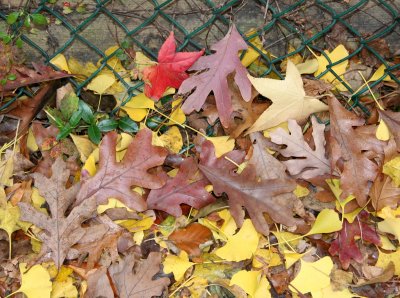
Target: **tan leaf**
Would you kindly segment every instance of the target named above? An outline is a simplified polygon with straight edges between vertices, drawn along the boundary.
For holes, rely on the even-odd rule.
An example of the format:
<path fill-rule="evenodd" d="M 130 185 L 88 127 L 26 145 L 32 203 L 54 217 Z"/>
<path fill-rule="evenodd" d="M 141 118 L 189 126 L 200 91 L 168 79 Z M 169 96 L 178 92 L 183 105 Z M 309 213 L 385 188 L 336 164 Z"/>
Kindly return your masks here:
<path fill-rule="evenodd" d="M 280 145 L 286 145 L 286 148 L 278 150 L 284 157 L 292 157 L 292 159 L 283 162 L 286 166 L 290 174 L 306 180 L 324 174 L 330 173 L 330 168 L 329 161 L 326 157 L 325 148 L 326 143 L 324 133 L 325 125 L 318 123 L 315 117 L 312 117 L 313 132 L 312 133 L 315 146 L 315 150 L 312 149 L 305 140 L 300 126 L 296 122 L 295 120 L 288 120 L 290 134 L 281 128 L 278 128 L 277 130 L 270 134 L 272 143 L 273 142 Z"/>
<path fill-rule="evenodd" d="M 389 206 L 395 209 L 400 201 L 400 188 L 395 186 L 390 177 L 382 174 L 379 174 L 375 180 L 371 188 L 370 192 L 371 202 L 376 211 L 378 211 L 387 206 Z"/>

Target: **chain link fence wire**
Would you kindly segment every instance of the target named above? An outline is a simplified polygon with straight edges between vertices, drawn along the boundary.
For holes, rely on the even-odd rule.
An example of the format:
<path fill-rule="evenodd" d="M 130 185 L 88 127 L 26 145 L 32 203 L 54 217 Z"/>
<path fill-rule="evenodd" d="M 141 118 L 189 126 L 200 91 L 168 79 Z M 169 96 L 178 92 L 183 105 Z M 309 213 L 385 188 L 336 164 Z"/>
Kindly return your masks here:
<path fill-rule="evenodd" d="M 82 82 L 70 78 L 78 93 L 104 68 L 109 68 L 126 88 L 126 95 L 123 102 L 129 101 L 131 97 L 143 91 L 143 82 L 138 81 L 128 84 L 107 62 L 117 54 L 117 50 L 106 56 L 105 51 L 108 47 L 119 43 L 123 39 L 128 37 L 133 42 L 135 51 L 140 51 L 155 61 L 157 57 L 157 51 L 171 30 L 175 32 L 179 51 L 190 50 L 208 49 L 210 45 L 224 36 L 230 24 L 234 23 L 251 48 L 260 54 L 259 59 L 265 66 L 260 76 L 266 76 L 271 74 L 283 78 L 280 65 L 286 58 L 298 54 L 312 58 L 310 49 L 318 55 L 324 55 L 329 62 L 325 70 L 317 78 L 321 77 L 330 71 L 346 88 L 353 107 L 360 107 L 365 113 L 369 112 L 359 101 L 361 95 L 368 91 L 368 86 L 355 90 L 334 71 L 333 67 L 354 57 L 367 57 L 373 57 L 375 60 L 373 68 L 383 64 L 387 67 L 384 73 L 377 81 L 369 83 L 371 88 L 379 84 L 388 76 L 400 86 L 398 75 L 400 68 L 400 63 L 391 61 L 392 56 L 384 54 L 378 48 L 385 43 L 392 53 L 399 50 L 400 40 L 400 27 L 399 0 L 390 1 L 378 0 L 374 1 L 364 0 L 359 1 L 347 0 L 343 1 L 237 0 L 158 0 L 87 0 L 70 2 L 42 0 L 29 2 L 28 8 L 30 13 L 40 13 L 50 19 L 50 25 L 43 31 L 30 32 L 22 31 L 23 21 L 14 24 L 9 30 L 22 33 L 21 38 L 29 47 L 25 50 L 33 59 L 42 58 L 47 64 L 60 53 L 84 61 L 102 59 L 98 69 Z M 340 43 L 344 44 L 351 54 L 338 61 L 331 61 L 329 57 L 323 50 L 332 49 Z M 19 9 L 18 5 L 9 5 L 14 0 L 8 0 L 8 5 L 3 3 L 0 7 L 0 28 L 6 28 L 6 18 L 8 14 Z M 65 14 L 65 5 L 76 6 L 77 2 L 84 6 L 84 12 Z M 250 41 L 259 36 L 262 43 L 262 50 Z M 295 51 L 288 53 L 288 44 L 294 47 Z M 26 91 L 19 90 L 15 99 Z M 245 35 L 252 28 L 254 33 Z M 3 105 L 0 110 L 7 106 Z"/>

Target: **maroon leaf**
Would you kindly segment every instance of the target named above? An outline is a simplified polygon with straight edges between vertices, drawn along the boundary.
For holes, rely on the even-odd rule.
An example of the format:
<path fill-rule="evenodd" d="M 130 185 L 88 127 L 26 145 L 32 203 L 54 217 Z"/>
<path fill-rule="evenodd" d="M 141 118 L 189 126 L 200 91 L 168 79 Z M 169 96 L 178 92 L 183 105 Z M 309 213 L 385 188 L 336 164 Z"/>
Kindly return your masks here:
<path fill-rule="evenodd" d="M 161 188 L 153 190 L 150 193 L 147 200 L 148 208 L 153 209 L 162 210 L 177 217 L 182 216 L 182 211 L 180 207 L 180 204 L 184 203 L 193 207 L 199 209 L 213 202 L 215 199 L 210 193 L 205 190 L 205 186 L 208 185 L 208 181 L 198 169 L 197 164 L 193 158 L 186 158 L 180 166 L 179 171 L 175 177 L 169 179 L 165 185 Z"/>
<path fill-rule="evenodd" d="M 362 211 L 351 224 L 345 218 L 343 227 L 338 236 L 336 240 L 333 241 L 329 249 L 329 253 L 334 256 L 335 255 L 339 255 L 339 259 L 343 268 L 343 269 L 347 270 L 349 266 L 352 259 L 361 264 L 363 260 L 363 256 L 359 248 L 360 242 L 358 245 L 356 242 L 355 237 L 360 237 L 363 241 L 367 241 L 377 245 L 381 245 L 380 239 L 378 235 L 375 230 L 365 223 L 369 216 L 369 215 L 366 211 Z"/>

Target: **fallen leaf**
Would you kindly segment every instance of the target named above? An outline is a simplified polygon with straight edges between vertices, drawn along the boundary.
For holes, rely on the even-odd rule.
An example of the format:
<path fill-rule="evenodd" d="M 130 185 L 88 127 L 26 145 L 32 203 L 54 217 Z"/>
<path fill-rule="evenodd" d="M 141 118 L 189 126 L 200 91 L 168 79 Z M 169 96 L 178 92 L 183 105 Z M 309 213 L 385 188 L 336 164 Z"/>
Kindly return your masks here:
<path fill-rule="evenodd" d="M 92 216 L 95 211 L 95 199 L 89 198 L 79 206 L 72 209 L 70 213 L 66 216 L 66 212 L 74 200 L 79 189 L 80 185 L 76 184 L 67 189 L 65 187 L 66 182 L 69 178 L 70 172 L 66 169 L 66 165 L 62 158 L 58 158 L 52 166 L 53 173 L 51 178 L 47 178 L 41 174 L 34 173 L 35 182 L 35 186 L 38 187 L 40 193 L 46 200 L 49 206 L 51 217 L 37 210 L 31 205 L 27 203 L 19 203 L 21 214 L 21 219 L 31 223 L 44 230 L 37 235 L 43 243 L 41 252 L 37 258 L 52 258 L 58 268 L 62 265 L 70 247 L 78 242 L 85 233 L 81 226 L 81 223 Z"/>
<path fill-rule="evenodd" d="M 50 280 L 50 276 L 47 270 L 43 266 L 39 265 L 32 266 L 29 270 L 26 266 L 26 263 L 20 263 L 19 267 L 21 274 L 21 287 L 15 292 L 9 295 L 10 296 L 16 293 L 23 293 L 29 298 L 49 298 L 52 290 L 52 284 Z"/>
<path fill-rule="evenodd" d="M 302 294 L 311 293 L 313 298 L 316 293 L 329 286 L 330 286 L 330 274 L 333 268 L 333 263 L 330 257 L 327 256 L 313 263 L 300 260 L 301 263 L 300 272 L 290 284 L 294 289 L 302 293 Z"/>
<path fill-rule="evenodd" d="M 378 112 L 381 118 L 385 122 L 394 138 L 397 146 L 397 150 L 400 151 L 400 113 L 396 112 L 380 110 L 379 108 Z"/>
<path fill-rule="evenodd" d="M 193 158 L 186 158 L 182 163 L 177 174 L 174 178 L 169 178 L 164 186 L 158 189 L 151 190 L 147 199 L 148 208 L 153 209 L 162 210 L 177 217 L 182 216 L 182 211 L 179 205 L 184 203 L 197 209 L 199 209 L 213 202 L 216 199 L 204 188 L 209 184 L 202 174 L 199 170 L 197 164 Z"/>
<path fill-rule="evenodd" d="M 185 52 L 177 53 L 174 35 L 172 31 L 169 36 L 160 48 L 158 55 L 158 64 L 144 68 L 143 71 L 143 80 L 146 84 L 144 93 L 150 98 L 157 100 L 162 96 L 167 87 L 179 88 L 184 80 L 189 77 L 186 72 L 193 64 L 198 59 L 203 55 L 204 50 L 197 52 Z"/>
<path fill-rule="evenodd" d="M 379 122 L 379 124 L 376 131 L 376 138 L 379 140 L 384 141 L 388 141 L 390 138 L 390 132 L 388 127 L 384 121 L 384 120 L 381 119 Z"/>
<path fill-rule="evenodd" d="M 341 230 L 342 228 L 342 223 L 339 217 L 338 213 L 331 209 L 323 209 L 318 215 L 311 229 L 306 235 L 309 235 L 325 233 L 330 233 Z"/>
<path fill-rule="evenodd" d="M 245 291 L 250 297 L 257 298 L 267 298 L 272 297 L 269 290 L 270 286 L 268 281 L 266 277 L 262 275 L 262 271 L 251 271 L 241 270 L 233 275 L 230 282 L 229 286 L 237 285 Z"/>
<path fill-rule="evenodd" d="M 368 219 L 369 215 L 366 211 L 362 211 L 351 224 L 345 219 L 343 225 L 341 232 L 338 234 L 337 239 L 332 242 L 328 252 L 332 255 L 339 255 L 339 259 L 343 269 L 347 270 L 349 266 L 352 259 L 359 263 L 363 262 L 364 258 L 356 242 L 355 237 L 360 237 L 363 241 L 367 241 L 375 244 L 380 246 L 380 240 L 378 235 L 375 230 L 365 223 L 365 220 Z"/>
<path fill-rule="evenodd" d="M 87 288 L 88 288 L 86 293 L 87 297 L 102 297 L 100 296 L 109 297 L 113 297 L 114 295 L 107 273 L 107 268 L 103 267 L 99 267 L 101 268 L 90 270 L 87 277 Z"/>
<path fill-rule="evenodd" d="M 73 272 L 73 270 L 64 266 L 62 266 L 57 274 L 54 281 L 53 281 L 51 294 L 51 298 L 67 298 L 78 297 L 78 292 L 76 287 L 74 286 L 75 280 L 70 276 Z"/>
<path fill-rule="evenodd" d="M 212 234 L 210 229 L 198 223 L 193 223 L 184 228 L 176 230 L 168 236 L 168 240 L 172 241 L 177 247 L 185 251 L 191 256 L 199 256 L 201 253 L 199 246 L 200 245 L 212 239 Z"/>
<path fill-rule="evenodd" d="M 109 268 L 109 272 L 120 298 L 137 298 L 144 297 L 161 296 L 165 288 L 169 285 L 170 281 L 168 278 L 164 277 L 153 278 L 161 271 L 161 254 L 156 252 L 151 252 L 146 260 L 135 260 L 135 254 L 127 254 L 124 259 L 112 264 Z"/>
<path fill-rule="evenodd" d="M 362 208 L 367 202 L 371 184 L 377 176 L 379 169 L 377 164 L 367 156 L 368 151 L 383 155 L 383 142 L 377 140 L 374 136 L 363 134 L 354 128 L 364 125 L 365 121 L 343 107 L 336 98 L 331 98 L 329 101 L 331 130 L 330 131 L 330 141 L 332 150 L 331 163 L 332 170 L 338 170 L 340 173 L 340 184 L 343 191 L 341 197 L 345 198 L 352 194 L 356 197 L 358 205 Z"/>
<path fill-rule="evenodd" d="M 345 74 L 348 64 L 348 60 L 344 58 L 346 58 L 349 54 L 347 50 L 344 46 L 340 44 L 331 52 L 326 50 L 324 55 L 316 56 L 319 65 L 317 70 L 313 75 L 318 76 L 327 70 L 327 66 L 333 64 L 337 64 L 329 68 L 328 72 L 324 74 L 321 78 L 329 83 L 333 84 L 339 91 L 348 91 L 346 87 L 342 84 L 334 74 L 334 73 L 339 76 L 341 80 L 348 84 L 344 79 L 343 75 Z M 345 59 L 343 62 L 337 63 L 341 59 Z M 329 59 L 325 58 L 325 54 Z"/>
<path fill-rule="evenodd" d="M 383 232 L 389 233 L 393 235 L 398 239 L 400 239 L 400 218 L 396 217 L 400 214 L 400 210 L 399 208 L 394 210 L 387 206 L 380 210 L 377 214 L 378 216 L 384 219 L 383 221 L 379 222 L 378 222 L 377 226 L 380 231 Z"/>
<path fill-rule="evenodd" d="M 273 102 L 271 106 L 261 114 L 261 115 L 247 132 L 248 133 L 267 129 L 275 126 L 290 119 L 302 122 L 311 114 L 328 110 L 328 106 L 314 97 L 308 96 L 305 93 L 301 76 L 296 67 L 291 61 L 288 61 L 286 76 L 285 80 L 279 80 L 267 78 L 256 78 L 249 76 L 250 81 L 259 93 L 269 99 Z"/>
<path fill-rule="evenodd" d="M 235 139 L 233 139 L 228 136 L 219 136 L 217 137 L 207 137 L 207 140 L 213 143 L 215 150 L 215 156 L 218 158 L 227 153 L 233 150 L 235 146 Z"/>
<path fill-rule="evenodd" d="M 84 164 L 90 155 L 97 147 L 96 145 L 91 142 L 87 136 L 81 136 L 73 134 L 70 134 L 70 135 L 80 154 L 80 159 Z"/>
<path fill-rule="evenodd" d="M 129 145 L 122 162 L 116 162 L 116 155 L 115 151 L 117 138 L 117 134 L 113 132 L 106 134 L 100 146 L 100 154 L 99 169 L 95 175 L 82 183 L 82 187 L 77 195 L 75 205 L 79 205 L 90 197 L 95 196 L 98 204 L 102 204 L 106 203 L 108 198 L 112 197 L 116 198 L 130 208 L 138 211 L 142 211 L 146 210 L 147 205 L 140 195 L 130 189 L 134 185 L 154 189 L 162 187 L 165 182 L 165 177 L 158 174 L 150 174 L 148 170 L 157 166 L 162 165 L 167 153 L 165 148 L 151 146 L 151 140 L 152 136 L 151 131 L 143 128 Z"/>
<path fill-rule="evenodd" d="M 400 187 L 400 156 L 397 156 L 384 164 L 383 166 L 382 173 L 383 173 L 389 176 L 392 180 L 394 184 L 398 187 Z"/>
<path fill-rule="evenodd" d="M 192 71 L 203 71 L 192 76 L 184 81 L 178 91 L 178 93 L 183 94 L 189 92 L 195 88 L 195 90 L 185 101 L 181 108 L 185 114 L 189 114 L 195 110 L 200 111 L 209 93 L 213 91 L 215 98 L 218 112 L 221 122 L 224 127 L 228 127 L 231 114 L 233 112 L 227 78 L 229 74 L 235 72 L 234 80 L 238 86 L 245 101 L 249 101 L 251 97 L 251 85 L 247 75 L 247 69 L 242 65 L 238 55 L 238 51 L 247 49 L 247 45 L 233 24 L 224 38 L 212 46 L 211 50 L 216 52 L 208 56 L 201 57 L 190 69 Z"/>
<path fill-rule="evenodd" d="M 318 123 L 315 117 L 312 117 L 313 133 L 312 131 L 315 147 L 315 151 L 310 147 L 305 140 L 300 126 L 296 122 L 295 120 L 288 120 L 290 134 L 281 128 L 279 128 L 270 134 L 272 143 L 273 142 L 280 145 L 287 145 L 284 149 L 278 150 L 284 157 L 292 157 L 292 159 L 283 162 L 287 168 L 290 174 L 306 180 L 318 176 L 330 173 L 331 171 L 329 162 L 326 156 L 325 147 L 326 143 L 324 133 L 325 125 Z"/>
<path fill-rule="evenodd" d="M 185 251 L 181 251 L 179 255 L 177 256 L 170 254 L 168 254 L 163 262 L 163 271 L 166 273 L 173 273 L 174 277 L 177 282 L 181 281 L 185 273 L 189 268 L 195 264 L 195 263 L 189 261 L 188 255 Z"/>
<path fill-rule="evenodd" d="M 164 145 L 162 146 L 166 148 L 171 152 L 177 154 L 179 153 L 182 148 L 183 144 L 183 141 L 181 133 L 178 127 L 176 126 L 171 126 L 165 133 L 158 137 L 158 138 L 161 142 Z"/>
<path fill-rule="evenodd" d="M 400 249 L 397 249 L 395 252 L 391 253 L 385 253 L 379 250 L 379 254 L 378 259 L 375 265 L 375 266 L 379 267 L 383 269 L 387 268 L 390 262 L 394 262 L 393 263 L 395 267 L 395 275 L 400 276 Z"/>
<path fill-rule="evenodd" d="M 225 260 L 230 261 L 238 262 L 243 260 L 250 259 L 256 251 L 258 246 L 259 240 L 259 235 L 252 223 L 250 219 L 245 219 L 241 228 L 235 235 L 229 236 L 226 244 L 222 247 L 217 249 L 214 253 L 221 258 Z M 246 245 L 242 244 L 246 243 Z"/>
<path fill-rule="evenodd" d="M 370 193 L 371 202 L 375 210 L 378 211 L 387 206 L 394 208 L 397 206 L 400 200 L 400 188 L 394 184 L 391 178 L 385 175 L 379 174 L 375 180 L 371 188 Z"/>

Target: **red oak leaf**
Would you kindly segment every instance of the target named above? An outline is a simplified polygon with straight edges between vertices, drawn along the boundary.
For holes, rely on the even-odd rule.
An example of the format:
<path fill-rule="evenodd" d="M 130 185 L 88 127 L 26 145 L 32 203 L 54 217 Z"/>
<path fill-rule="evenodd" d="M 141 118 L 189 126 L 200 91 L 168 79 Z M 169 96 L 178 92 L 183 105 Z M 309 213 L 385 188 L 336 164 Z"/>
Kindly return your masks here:
<path fill-rule="evenodd" d="M 170 178 L 162 188 L 151 190 L 147 200 L 148 208 L 162 210 L 177 217 L 183 214 L 180 205 L 181 203 L 185 203 L 197 209 L 199 209 L 213 202 L 215 199 L 210 193 L 206 191 L 205 186 L 209 184 L 207 180 L 198 169 L 197 164 L 193 158 L 187 158 L 182 163 L 177 174 L 174 178 Z"/>
<path fill-rule="evenodd" d="M 204 50 L 197 52 L 183 52 L 177 53 L 174 34 L 172 31 L 160 49 L 158 56 L 158 64 L 148 67 L 143 70 L 143 79 L 146 85 L 144 90 L 145 95 L 155 100 L 161 98 L 163 94 L 168 87 L 179 88 L 183 81 L 188 78 L 188 74 L 185 71 L 192 66 L 192 65 L 199 57 L 203 55 Z"/>
<path fill-rule="evenodd" d="M 369 216 L 369 215 L 366 211 L 362 211 L 351 224 L 345 218 L 343 227 L 338 236 L 336 240 L 333 241 L 329 249 L 329 253 L 332 255 L 338 254 L 343 269 L 347 270 L 350 264 L 351 259 L 352 259 L 361 264 L 363 260 L 363 256 L 356 242 L 355 237 L 360 237 L 363 241 L 367 241 L 376 245 L 380 245 L 380 239 L 376 231 L 365 223 Z"/>

